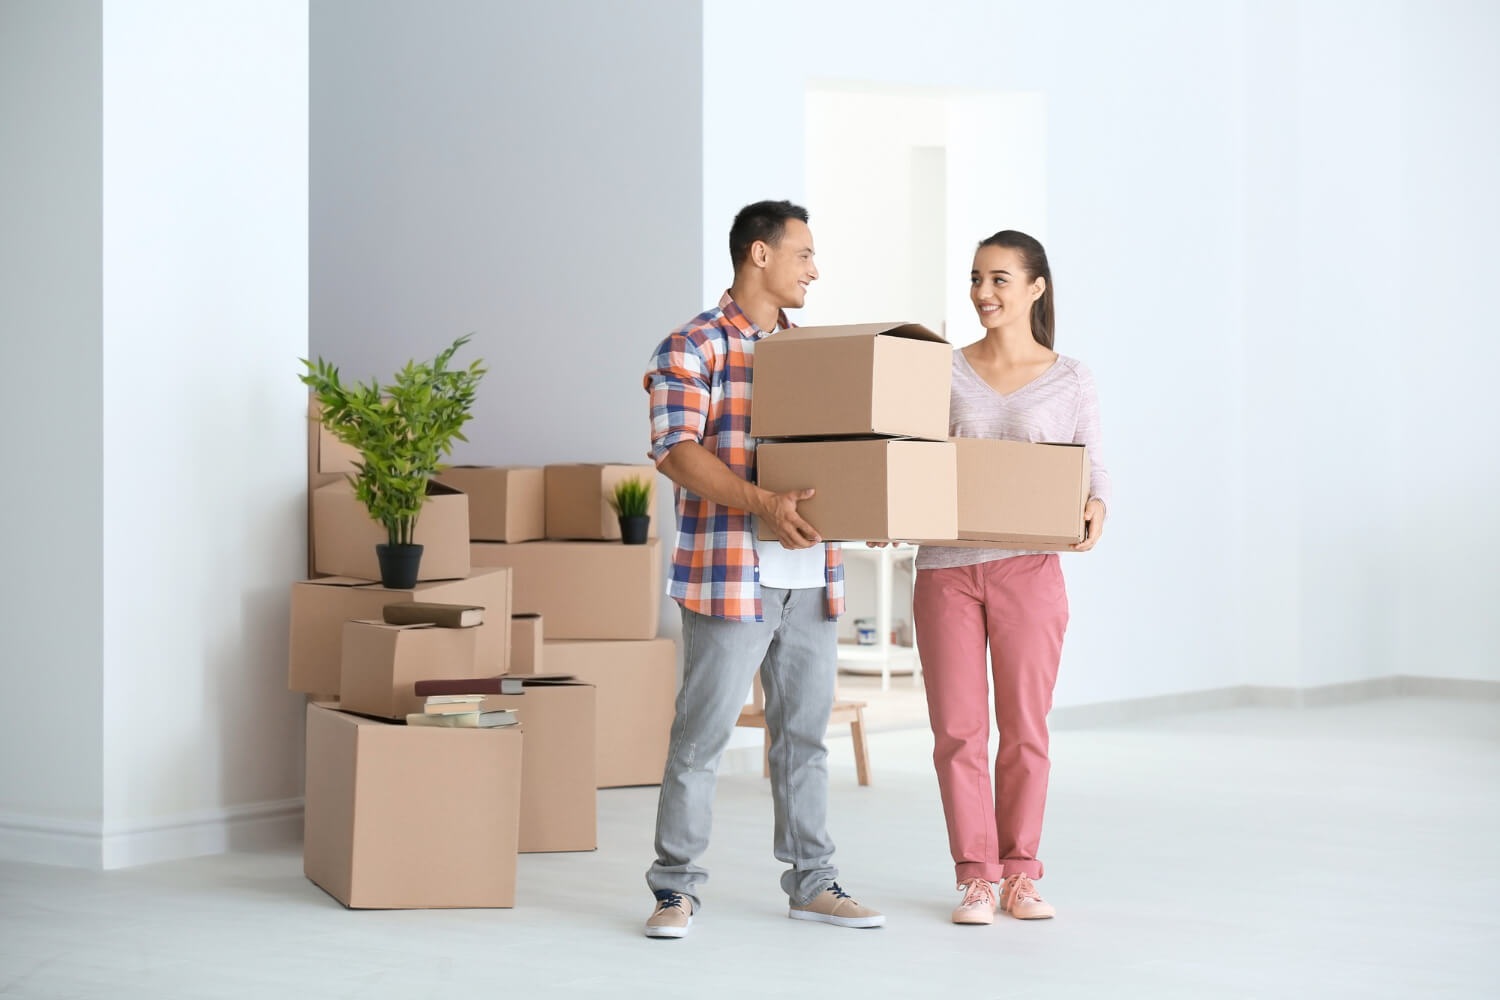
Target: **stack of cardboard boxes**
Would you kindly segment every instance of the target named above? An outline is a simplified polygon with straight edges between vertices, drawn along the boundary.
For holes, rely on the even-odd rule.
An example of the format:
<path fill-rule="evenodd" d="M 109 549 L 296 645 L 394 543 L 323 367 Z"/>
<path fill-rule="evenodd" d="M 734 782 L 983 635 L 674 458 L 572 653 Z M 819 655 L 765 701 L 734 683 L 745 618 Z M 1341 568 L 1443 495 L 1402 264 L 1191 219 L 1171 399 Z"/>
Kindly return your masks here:
<path fill-rule="evenodd" d="M 675 652 L 670 640 L 655 640 L 660 588 L 659 543 L 639 547 L 597 540 L 587 552 L 569 547 L 549 562 L 529 563 L 531 575 L 562 588 L 563 601 L 528 599 L 514 617 L 516 569 L 470 562 L 471 536 L 519 550 L 546 534 L 545 477 L 543 469 L 455 468 L 432 485 L 415 537 L 424 547 L 418 583 L 405 591 L 379 585 L 373 547 L 385 538 L 345 481 L 357 456 L 320 427 L 315 409 L 309 413 L 309 579 L 292 585 L 289 687 L 309 695 L 304 863 L 307 876 L 350 907 L 514 906 L 517 852 L 591 850 L 597 846 L 596 789 L 604 784 L 659 782 L 675 689 Z M 425 700 L 412 690 L 418 681 L 492 678 L 509 673 L 542 674 L 518 693 L 485 695 L 483 709 L 515 709 L 521 725 L 487 730 L 426 728 L 402 725 L 407 713 L 423 711 Z M 387 624 L 383 608 L 412 601 L 483 607 L 483 623 L 465 628 Z M 548 657 L 542 634 L 555 616 L 564 634 L 610 639 L 601 655 Z M 596 473 L 589 493 L 575 478 L 559 493 L 561 514 L 581 489 L 597 507 L 607 479 Z M 592 674 L 604 679 L 597 703 Z M 603 536 L 608 525 L 596 516 L 594 531 Z M 625 717 L 633 726 L 600 726 Z"/>
<path fill-rule="evenodd" d="M 512 574 L 515 611 L 534 621 L 530 663 L 513 663 L 512 672 L 572 675 L 597 689 L 597 783 L 600 788 L 659 783 L 663 772 L 675 698 L 676 650 L 671 639 L 657 638 L 663 583 L 663 555 L 654 525 L 646 545 L 622 545 L 617 518 L 607 501 L 618 481 L 635 476 L 653 484 L 656 473 L 651 465 L 561 464 L 526 470 L 455 468 L 445 472 L 439 480 L 466 490 L 473 505 L 497 512 L 492 524 L 473 523 L 471 558 L 476 567 L 505 569 Z"/>
<path fill-rule="evenodd" d="M 814 487 L 815 495 L 799 504 L 799 513 L 826 540 L 892 540 L 957 537 L 957 454 L 948 437 L 952 350 L 944 339 L 916 323 L 792 328 L 757 344 L 751 434 L 760 441 L 757 448 L 758 484 L 776 493 Z M 761 538 L 776 537 L 762 523 Z"/>
<path fill-rule="evenodd" d="M 928 544 L 1049 550 L 1066 548 L 1084 539 L 1083 510 L 1089 491 L 1089 458 L 1082 445 L 948 438 L 952 348 L 944 339 L 916 323 L 791 328 L 757 345 L 751 433 L 757 440 L 758 485 L 776 492 L 814 487 L 816 495 L 799 504 L 799 512 L 825 540 L 918 541 Z M 762 524 L 762 539 L 775 536 Z"/>

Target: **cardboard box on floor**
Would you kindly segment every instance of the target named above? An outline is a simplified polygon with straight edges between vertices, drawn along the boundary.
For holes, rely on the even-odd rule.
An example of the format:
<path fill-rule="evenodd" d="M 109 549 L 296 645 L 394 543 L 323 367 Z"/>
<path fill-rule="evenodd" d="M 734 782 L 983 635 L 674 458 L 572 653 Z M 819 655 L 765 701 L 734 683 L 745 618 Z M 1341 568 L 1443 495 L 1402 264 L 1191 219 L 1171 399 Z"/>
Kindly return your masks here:
<path fill-rule="evenodd" d="M 409 590 L 389 590 L 375 583 L 344 577 L 328 577 L 294 583 L 291 588 L 291 615 L 288 689 L 334 698 L 339 692 L 344 622 L 357 619 L 380 619 L 384 605 L 416 601 L 484 606 L 485 623 L 475 628 L 476 670 L 481 675 L 501 674 L 509 670 L 512 574 L 506 568 L 475 569 L 466 579 L 418 584 Z"/>
<path fill-rule="evenodd" d="M 757 449 L 758 485 L 774 492 L 813 488 L 816 495 L 798 503 L 798 513 L 828 541 L 886 541 L 919 538 L 952 538 L 957 536 L 958 481 L 956 447 L 949 442 L 878 439 L 859 440 L 762 442 Z M 758 535 L 767 540 L 777 537 L 762 520 Z"/>
<path fill-rule="evenodd" d="M 997 548 L 1048 551 L 1068 549 L 1085 538 L 1084 511 L 1090 490 L 1091 466 L 1085 445 L 1032 443 L 970 438 L 954 438 L 958 463 L 958 540 L 923 541 L 936 546 Z"/>
<path fill-rule="evenodd" d="M 546 538 L 557 540 L 619 540 L 621 536 L 617 515 L 608 502 L 618 482 L 639 477 L 651 490 L 654 502 L 656 471 L 654 465 L 571 463 L 545 466 L 546 520 Z M 656 537 L 656 519 L 653 515 L 648 531 L 649 536 Z M 654 516 L 654 503 L 648 509 Z"/>
<path fill-rule="evenodd" d="M 356 499 L 352 485 L 346 481 L 323 486 L 313 493 L 314 541 L 314 566 L 319 573 L 371 580 L 381 579 L 375 545 L 387 542 L 387 530 L 370 516 L 367 509 Z M 468 496 L 440 483 L 428 482 L 428 494 L 413 535 L 413 543 L 423 545 L 418 581 L 457 579 L 469 575 Z"/>
<path fill-rule="evenodd" d="M 599 788 L 660 784 L 664 769 L 676 698 L 676 647 L 672 640 L 663 638 L 643 641 L 607 641 L 547 640 L 543 645 L 548 674 L 566 674 L 593 685 L 596 690 L 597 736 L 597 780 Z"/>
<path fill-rule="evenodd" d="M 657 635 L 663 586 L 661 540 L 651 539 L 643 545 L 602 542 L 537 541 L 518 544 L 474 543 L 470 546 L 474 566 L 506 566 L 514 571 L 513 612 L 542 614 L 547 639 L 649 639 Z"/>
<path fill-rule="evenodd" d="M 304 874 L 349 908 L 513 907 L 514 903 L 524 736 L 519 726 L 483 730 L 413 727 L 364 718 L 314 703 L 307 706 Z"/>
<path fill-rule="evenodd" d="M 910 437 L 941 441 L 948 437 L 952 358 L 952 346 L 936 333 L 914 323 L 876 323 L 853 325 L 791 328 L 759 341 L 754 352 L 754 394 L 750 433 L 755 438 L 841 437 L 871 435 Z"/>
<path fill-rule="evenodd" d="M 402 721 L 408 713 L 424 711 L 425 699 L 412 694 L 412 686 L 417 680 L 477 676 L 476 639 L 479 627 L 445 628 L 428 625 L 390 625 L 378 620 L 352 620 L 344 623 L 341 648 L 341 668 L 338 692 L 340 709 Z"/>
<path fill-rule="evenodd" d="M 543 672 L 542 655 L 544 636 L 544 619 L 539 613 L 512 614 L 510 673 L 535 674 Z"/>
<path fill-rule="evenodd" d="M 468 496 L 469 540 L 514 543 L 540 539 L 546 536 L 545 473 L 541 467 L 451 466 L 436 477 L 437 482 L 459 490 Z"/>
<path fill-rule="evenodd" d="M 525 733 L 526 750 L 522 770 L 519 852 L 593 851 L 597 848 L 596 737 L 597 717 L 596 690 L 590 683 L 576 681 L 529 685 L 523 695 L 487 695 L 483 709 L 514 709 Z"/>

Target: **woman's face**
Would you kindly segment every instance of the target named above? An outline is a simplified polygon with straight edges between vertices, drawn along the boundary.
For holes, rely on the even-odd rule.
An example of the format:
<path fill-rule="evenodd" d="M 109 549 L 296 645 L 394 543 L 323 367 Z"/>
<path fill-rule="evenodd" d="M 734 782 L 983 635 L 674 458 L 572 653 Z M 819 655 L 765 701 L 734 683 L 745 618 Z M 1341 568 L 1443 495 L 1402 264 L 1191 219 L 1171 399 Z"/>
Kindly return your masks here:
<path fill-rule="evenodd" d="M 1029 330 L 1031 306 L 1045 291 L 1045 280 L 1041 278 L 1029 279 L 1020 252 L 1008 247 L 985 246 L 979 248 L 975 255 L 971 275 L 971 297 L 982 326 L 987 330 L 1015 324 L 1025 325 Z"/>

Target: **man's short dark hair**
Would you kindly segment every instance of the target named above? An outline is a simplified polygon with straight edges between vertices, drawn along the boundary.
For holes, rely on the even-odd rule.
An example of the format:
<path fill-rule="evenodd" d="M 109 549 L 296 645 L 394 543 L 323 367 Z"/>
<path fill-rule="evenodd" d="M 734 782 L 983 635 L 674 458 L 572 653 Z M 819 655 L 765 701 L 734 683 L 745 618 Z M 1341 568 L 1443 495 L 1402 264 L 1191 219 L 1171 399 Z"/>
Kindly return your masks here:
<path fill-rule="evenodd" d="M 778 246 L 784 235 L 787 221 L 793 219 L 808 223 L 809 215 L 806 209 L 786 200 L 768 201 L 754 203 L 745 207 L 736 215 L 730 233 L 729 240 L 732 263 L 736 271 L 748 257 L 750 248 L 755 241 L 762 241 L 771 246 Z"/>

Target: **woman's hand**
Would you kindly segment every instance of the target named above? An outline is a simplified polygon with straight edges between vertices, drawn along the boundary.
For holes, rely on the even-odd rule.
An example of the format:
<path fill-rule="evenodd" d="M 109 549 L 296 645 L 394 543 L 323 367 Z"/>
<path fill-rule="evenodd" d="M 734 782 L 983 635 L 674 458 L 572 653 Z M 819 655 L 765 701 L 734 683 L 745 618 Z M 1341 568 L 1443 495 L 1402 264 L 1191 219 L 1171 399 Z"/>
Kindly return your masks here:
<path fill-rule="evenodd" d="M 1102 501 L 1092 498 L 1085 506 L 1084 519 L 1086 526 L 1086 537 L 1084 541 L 1071 546 L 1071 550 L 1081 552 L 1091 550 L 1097 543 L 1102 534 L 1105 517 L 1105 507 Z"/>

